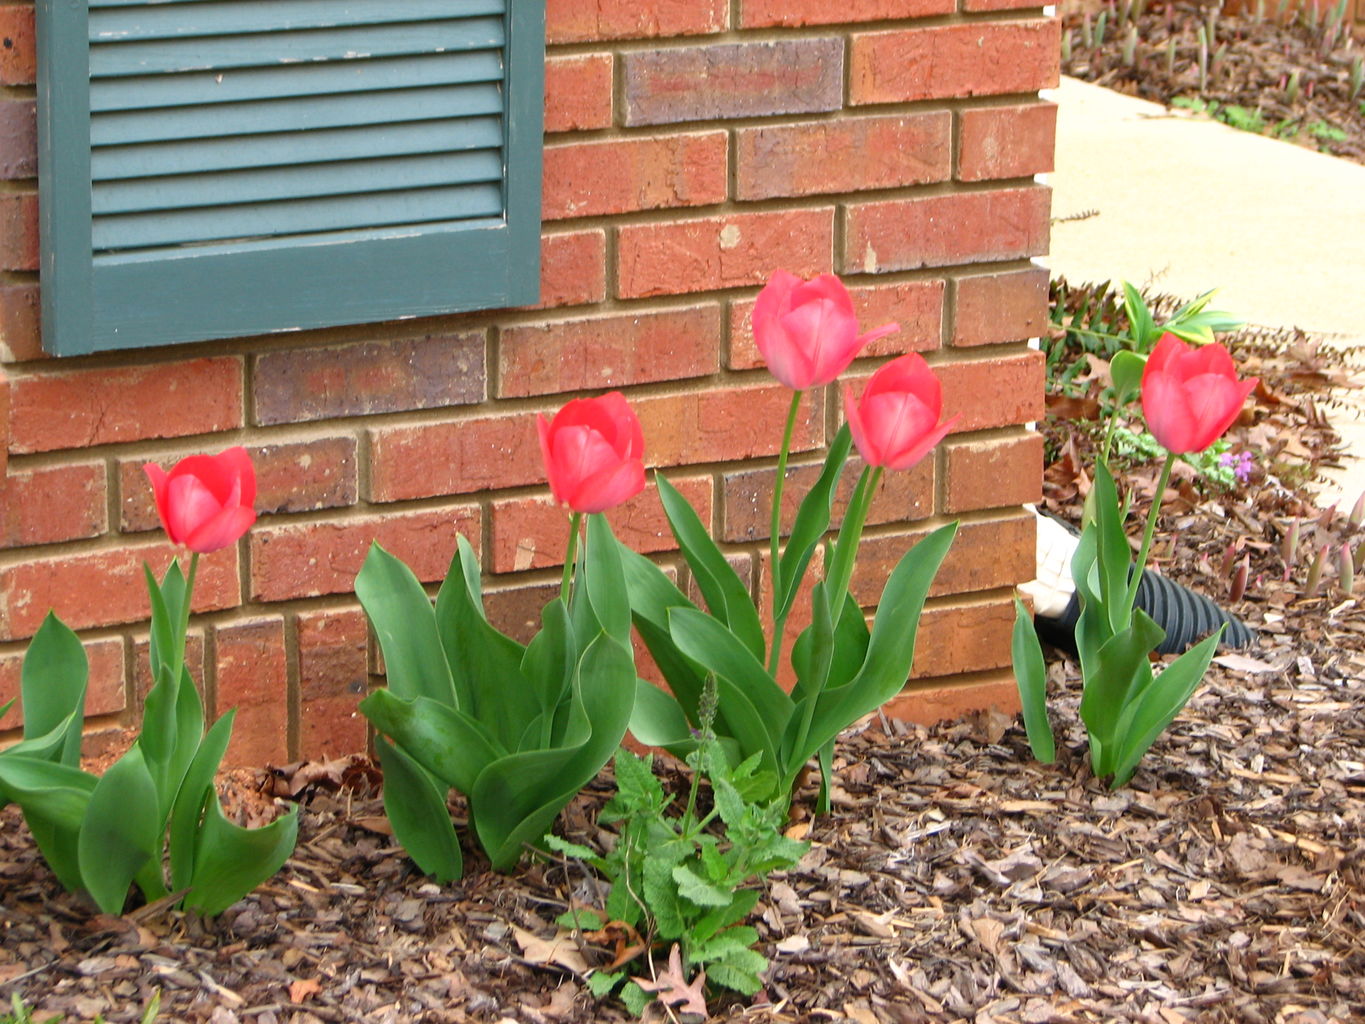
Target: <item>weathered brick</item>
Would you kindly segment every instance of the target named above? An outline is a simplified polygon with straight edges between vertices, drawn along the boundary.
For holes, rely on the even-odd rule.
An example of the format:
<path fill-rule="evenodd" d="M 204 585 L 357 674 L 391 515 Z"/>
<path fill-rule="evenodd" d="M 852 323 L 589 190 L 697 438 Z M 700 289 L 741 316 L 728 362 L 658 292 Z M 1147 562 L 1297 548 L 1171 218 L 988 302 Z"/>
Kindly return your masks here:
<path fill-rule="evenodd" d="M 220 357 L 146 366 L 49 372 L 11 378 L 10 449 L 15 454 L 91 447 L 105 444 L 233 430 L 242 427 L 242 364 L 238 358 Z"/>
<path fill-rule="evenodd" d="M 831 111 L 842 107 L 844 52 L 843 41 L 834 37 L 721 44 L 637 51 L 623 55 L 624 121 L 629 126 Z"/>
<path fill-rule="evenodd" d="M 917 632 L 915 657 L 910 678 L 918 679 L 1000 669 L 1011 665 L 1011 641 L 1015 612 L 1012 598 L 999 598 L 982 603 L 932 602 L 925 607 Z"/>
<path fill-rule="evenodd" d="M 1057 107 L 1051 103 L 1032 103 L 997 107 L 967 109 L 960 113 L 960 135 L 956 176 L 961 180 L 970 181 L 1026 177 L 1054 170 L 1054 162 Z"/>
<path fill-rule="evenodd" d="M 1046 187 L 1033 186 L 981 192 L 957 193 L 849 205 L 847 209 L 843 271 L 871 273 L 1032 257 L 1048 252 L 1050 192 Z"/>
<path fill-rule="evenodd" d="M 930 596 L 935 597 L 1007 588 L 1032 578 L 1035 571 L 1035 516 L 1029 512 L 1007 518 L 962 523 L 930 590 Z M 928 533 L 927 529 L 912 533 L 870 537 L 864 536 L 849 590 L 864 608 L 875 607 L 886 581 L 907 550 Z"/>
<path fill-rule="evenodd" d="M 272 602 L 330 594 L 353 592 L 355 579 L 373 543 L 379 543 L 386 551 L 407 563 L 421 581 L 443 579 L 456 548 L 456 533 L 477 539 L 480 535 L 480 511 L 476 505 L 462 505 L 411 512 L 391 513 L 341 521 L 288 524 L 254 529 L 250 535 L 251 569 L 250 589 L 253 600 Z"/>
<path fill-rule="evenodd" d="M 861 330 L 870 330 L 889 322 L 900 324 L 900 330 L 867 346 L 860 356 L 896 356 L 911 351 L 925 352 L 939 348 L 942 331 L 945 285 L 942 280 L 918 280 L 857 285 L 849 288 Z M 733 369 L 749 369 L 765 365 L 754 341 L 752 327 L 753 299 L 735 299 L 730 306 L 730 346 L 726 365 Z"/>
<path fill-rule="evenodd" d="M 39 264 L 39 232 L 37 195 L 33 192 L 0 193 L 0 270 L 21 271 L 37 271 Z"/>
<path fill-rule="evenodd" d="M 771 505 L 776 468 L 740 469 L 722 477 L 723 507 L 721 537 L 728 542 L 740 543 L 768 539 L 771 534 Z M 907 472 L 884 473 L 868 513 L 867 525 L 877 525 L 921 519 L 933 513 L 935 460 L 927 457 Z M 791 529 L 800 503 L 820 475 L 822 464 L 813 463 L 789 468 L 783 494 L 783 535 Z M 838 530 L 863 465 L 855 451 L 841 478 L 831 515 L 831 530 Z"/>
<path fill-rule="evenodd" d="M 314 440 L 247 447 L 256 472 L 257 494 L 254 506 L 260 514 L 293 513 L 354 505 L 357 498 L 357 443 L 354 437 L 333 437 Z M 152 491 L 143 467 L 147 459 L 119 460 L 118 467 L 120 487 L 120 531 L 133 532 L 161 528 Z M 191 451 L 154 460 L 167 470 Z"/>
<path fill-rule="evenodd" d="M 790 405 L 791 391 L 778 384 L 732 385 L 728 387 L 689 390 L 683 393 L 638 400 L 633 403 L 643 427 L 647 466 L 691 465 L 777 455 L 780 447 L 782 429 Z M 796 453 L 824 445 L 824 395 L 814 394 L 800 406 L 791 449 Z"/>
<path fill-rule="evenodd" d="M 0 284 L 0 361 L 15 362 L 45 358 L 41 345 L 40 291 L 36 283 Z"/>
<path fill-rule="evenodd" d="M 135 638 L 133 644 L 133 703 L 135 708 L 142 709 L 146 697 L 153 684 L 150 661 L 150 646 L 148 636 L 144 634 Z M 205 631 L 192 623 L 187 632 L 184 653 L 184 663 L 202 698 L 207 680 L 205 669 Z"/>
<path fill-rule="evenodd" d="M 892 188 L 947 180 L 951 173 L 951 114 L 947 111 L 927 111 L 907 114 L 864 117 L 739 128 L 736 133 L 736 198 L 748 200 Z"/>
<path fill-rule="evenodd" d="M 833 4 L 826 0 L 742 0 L 740 15 L 740 28 L 791 27 L 906 19 L 953 13 L 956 8 L 956 0 L 860 0 L 855 4 Z"/>
<path fill-rule="evenodd" d="M 548 44 L 591 42 L 631 38 L 653 38 L 714 33 L 728 28 L 728 0 L 652 0 L 647 5 L 635 0 L 546 0 L 546 34 Z"/>
<path fill-rule="evenodd" d="M 524 308 L 545 309 L 603 302 L 606 291 L 606 238 L 604 229 L 596 229 L 543 235 L 541 245 L 541 274 L 540 301 L 536 306 Z"/>
<path fill-rule="evenodd" d="M 10 430 L 10 419 L 11 391 L 9 374 L 0 366 L 0 425 L 0 462 L 0 501 L 6 498 L 4 482 L 9 470 Z"/>
<path fill-rule="evenodd" d="M 676 309 L 644 311 L 508 327 L 501 332 L 499 346 L 499 394 L 504 397 L 620 387 L 647 382 L 679 380 L 713 373 L 717 369 L 722 320 L 720 307 L 714 304 Z"/>
<path fill-rule="evenodd" d="M 933 99 L 1032 92 L 1059 84 L 1059 28 L 1055 17 L 1012 21 L 975 22 L 854 34 L 851 45 L 849 94 L 851 104 L 897 103 Z"/>
<path fill-rule="evenodd" d="M 450 406 L 481 401 L 485 394 L 484 333 L 474 332 L 270 352 L 255 358 L 252 376 L 256 423 L 265 425 Z"/>
<path fill-rule="evenodd" d="M 0 86 L 32 85 L 36 77 L 35 7 L 31 4 L 0 6 Z"/>
<path fill-rule="evenodd" d="M 617 260 L 618 295 L 625 299 L 713 290 L 762 284 L 776 268 L 775 259 L 790 272 L 806 278 L 829 269 L 833 247 L 834 209 L 824 208 L 746 213 L 622 226 L 618 231 Z"/>
<path fill-rule="evenodd" d="M 126 708 L 125 666 L 123 641 L 116 637 L 82 641 L 89 668 L 84 712 L 87 718 L 118 713 Z M 0 655 L 0 706 L 21 695 L 22 664 L 27 650 L 18 650 Z M 21 701 L 16 703 L 0 721 L 0 730 L 16 730 L 24 724 L 24 709 Z"/>
<path fill-rule="evenodd" d="M 568 514 L 549 497 L 527 497 L 494 502 L 492 507 L 491 568 L 496 574 L 562 565 L 568 538 Z M 606 513 L 613 531 L 620 541 L 635 552 L 648 553 L 673 549 L 676 545 L 655 486 L 651 484 L 642 493 Z M 706 524 L 711 521 L 712 489 L 710 477 L 684 477 L 669 480 L 691 503 Z"/>
<path fill-rule="evenodd" d="M 587 54 L 574 56 L 550 56 L 545 63 L 545 89 L 544 132 L 549 133 L 596 130 L 610 127 L 613 119 L 613 57 L 609 54 Z"/>
<path fill-rule="evenodd" d="M 1047 329 L 1049 308 L 1049 274 L 1045 267 L 1031 267 L 1021 270 L 960 277 L 955 282 L 954 321 L 951 344 L 961 347 L 1019 341 L 1039 336 Z"/>
<path fill-rule="evenodd" d="M 1040 9 L 1044 6 L 1040 0 L 963 0 L 963 12 L 973 13 L 1025 9 Z"/>
<path fill-rule="evenodd" d="M 947 683 L 913 686 L 884 705 L 882 711 L 889 718 L 930 726 L 940 722 L 956 720 L 972 712 L 989 709 L 1008 715 L 1018 714 L 1020 706 L 1017 686 L 1011 673 L 996 672 Z"/>
<path fill-rule="evenodd" d="M 956 433 L 1021 424 L 1041 420 L 1044 414 L 1045 358 L 1040 351 L 1024 348 L 1012 355 L 984 360 L 976 360 L 939 365 L 934 368 L 943 385 L 944 415 L 962 413 L 962 418 L 954 429 Z"/>
<path fill-rule="evenodd" d="M 54 543 L 97 536 L 107 529 L 106 494 L 106 470 L 102 462 L 40 467 L 30 470 L 10 472 L 4 481 L 3 503 L 0 507 L 0 547 L 10 548 Z"/>
<path fill-rule="evenodd" d="M 146 620 L 150 610 L 143 572 L 144 560 L 160 579 L 174 552 L 167 543 L 162 542 L 88 552 L 27 559 L 0 570 L 0 639 L 14 639 L 33 635 L 50 608 L 69 626 L 76 630 Z M 235 545 L 200 558 L 193 603 L 194 611 L 210 611 L 237 606 L 240 592 Z"/>
<path fill-rule="evenodd" d="M 950 443 L 946 447 L 945 511 L 950 514 L 1040 501 L 1043 464 L 1043 437 L 1036 433 L 1029 433 L 1022 436 Z"/>
<path fill-rule="evenodd" d="M 0 180 L 11 180 L 35 177 L 37 173 L 36 114 L 36 101 L 31 99 L 0 98 Z"/>
<path fill-rule="evenodd" d="M 215 714 L 220 715 L 233 708 L 237 709 L 232 734 L 224 762 L 228 766 L 261 767 L 270 764 L 281 764 L 290 760 L 288 741 L 288 667 L 283 617 L 269 616 L 233 623 L 215 628 Z"/>
<path fill-rule="evenodd" d="M 728 135 L 723 130 L 563 144 L 544 148 L 542 217 L 548 221 L 571 218 L 611 215 L 643 210 L 711 205 L 726 199 Z"/>
<path fill-rule="evenodd" d="M 368 725 L 356 707 L 368 689 L 368 627 L 364 612 L 360 608 L 346 607 L 299 613 L 296 621 L 300 704 L 298 757 L 311 760 L 321 760 L 366 750 Z"/>

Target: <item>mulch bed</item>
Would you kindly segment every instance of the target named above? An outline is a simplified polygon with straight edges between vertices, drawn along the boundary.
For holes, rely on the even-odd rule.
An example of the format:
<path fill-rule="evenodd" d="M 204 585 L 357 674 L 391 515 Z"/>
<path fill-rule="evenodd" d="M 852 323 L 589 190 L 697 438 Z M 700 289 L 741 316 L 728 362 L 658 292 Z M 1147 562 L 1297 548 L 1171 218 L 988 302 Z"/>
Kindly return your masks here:
<path fill-rule="evenodd" d="M 1151 3 L 1136 20 L 1119 12 L 1135 5 L 1108 3 L 1103 41 L 1097 40 L 1098 13 L 1073 12 L 1065 17 L 1063 31 L 1070 35 L 1070 59 L 1063 59 L 1063 73 L 1170 106 L 1175 97 L 1200 99 L 1261 114 L 1265 132 L 1365 164 L 1365 89 L 1352 95 L 1351 67 L 1365 52 L 1365 40 L 1351 40 L 1348 32 L 1329 33 L 1326 16 L 1314 28 L 1304 16 L 1283 25 L 1275 23 L 1277 0 L 1262 0 L 1263 19 L 1255 18 L 1256 0 L 1245 0 L 1243 15 L 1211 13 L 1217 6 L 1184 3 Z M 1205 80 L 1201 88 L 1199 31 L 1202 25 L 1208 42 Z M 1175 44 L 1174 66 L 1167 64 L 1170 44 Z M 1291 89 L 1291 79 L 1297 78 L 1297 90 Z"/>

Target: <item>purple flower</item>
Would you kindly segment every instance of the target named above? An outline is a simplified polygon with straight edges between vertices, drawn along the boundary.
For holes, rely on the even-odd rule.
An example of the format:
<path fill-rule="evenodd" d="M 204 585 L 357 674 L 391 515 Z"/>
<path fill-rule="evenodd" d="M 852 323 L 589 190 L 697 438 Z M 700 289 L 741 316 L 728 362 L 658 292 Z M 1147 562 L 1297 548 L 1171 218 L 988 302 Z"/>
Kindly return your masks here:
<path fill-rule="evenodd" d="M 1224 468 L 1231 469 L 1236 479 L 1242 483 L 1246 483 L 1249 478 L 1254 461 L 1253 455 L 1248 450 L 1239 453 L 1225 452 L 1219 456 L 1219 465 Z"/>

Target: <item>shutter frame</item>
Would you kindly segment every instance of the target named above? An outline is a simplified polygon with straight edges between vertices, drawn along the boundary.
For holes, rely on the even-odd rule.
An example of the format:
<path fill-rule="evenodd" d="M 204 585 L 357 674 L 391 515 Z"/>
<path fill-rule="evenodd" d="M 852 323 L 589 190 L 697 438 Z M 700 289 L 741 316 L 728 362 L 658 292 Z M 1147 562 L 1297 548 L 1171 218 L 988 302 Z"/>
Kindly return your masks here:
<path fill-rule="evenodd" d="M 502 124 L 502 215 L 434 224 L 421 223 L 297 235 L 96 254 L 93 249 L 90 29 L 88 0 L 39 0 L 37 10 L 42 333 L 45 351 L 62 356 L 534 304 L 539 298 L 541 157 L 544 77 L 544 0 L 506 0 Z"/>

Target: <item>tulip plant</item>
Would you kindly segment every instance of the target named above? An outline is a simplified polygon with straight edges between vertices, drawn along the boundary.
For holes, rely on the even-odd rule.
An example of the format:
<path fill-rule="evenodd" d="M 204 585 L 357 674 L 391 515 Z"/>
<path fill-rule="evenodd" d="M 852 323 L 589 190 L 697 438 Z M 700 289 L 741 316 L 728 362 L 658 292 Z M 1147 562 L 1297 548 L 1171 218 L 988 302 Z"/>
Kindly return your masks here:
<path fill-rule="evenodd" d="M 1166 633 L 1134 602 L 1151 547 L 1160 506 L 1176 457 L 1206 450 L 1233 424 L 1257 380 L 1238 380 L 1231 356 L 1220 343 L 1191 349 L 1172 333 L 1165 333 L 1146 358 L 1132 350 L 1119 353 L 1110 365 L 1119 409 L 1139 390 L 1146 426 L 1167 452 L 1134 567 L 1124 529 L 1129 506 L 1120 504 L 1104 451 L 1098 463 L 1088 514 L 1071 568 L 1082 606 L 1075 633 L 1083 684 L 1080 713 L 1088 731 L 1092 771 L 1116 788 L 1128 782 L 1142 756 L 1188 701 L 1204 676 L 1222 635 L 1223 626 L 1154 675 L 1149 657 Z M 1055 744 L 1046 713 L 1046 676 L 1041 648 L 1027 611 L 1019 600 L 1013 639 L 1014 665 L 1033 755 L 1048 764 L 1055 758 Z"/>
<path fill-rule="evenodd" d="M 21 682 L 27 720 L 25 741 L 0 758 L 0 795 L 19 804 L 43 856 L 68 890 L 86 890 L 104 913 L 120 914 L 134 882 L 148 901 L 172 897 L 189 909 L 211 915 L 221 912 L 279 869 L 294 848 L 297 830 L 296 808 L 265 827 L 247 830 L 229 821 L 221 809 L 213 781 L 231 735 L 232 710 L 205 732 L 204 709 L 184 661 L 185 639 L 198 556 L 235 543 L 254 522 L 255 475 L 245 449 L 236 446 L 216 456 L 191 456 L 167 473 L 154 463 L 146 465 L 161 521 L 171 541 L 192 553 L 187 579 L 175 558 L 160 582 L 146 569 L 152 608 L 150 659 L 154 683 L 146 698 L 141 732 L 130 750 L 98 778 L 79 769 L 79 743 L 88 665 L 80 641 L 50 614 L 26 654 Z M 162 860 L 169 860 L 168 880 Z"/>
<path fill-rule="evenodd" d="M 781 444 L 772 503 L 772 608 L 768 634 L 748 589 L 681 494 L 660 474 L 657 484 L 672 530 L 707 608 L 702 611 L 650 560 L 624 549 L 622 554 L 634 623 L 669 686 L 669 693 L 641 680 L 630 730 L 642 742 L 684 756 L 696 749 L 700 699 L 709 677 L 718 683 L 717 710 L 712 728 L 730 763 L 739 764 L 757 755 L 769 798 L 787 802 L 803 768 L 818 753 L 827 795 L 831 744 L 839 732 L 898 693 L 909 675 L 918 620 L 929 588 L 955 534 L 956 523 L 935 530 L 902 558 L 887 580 L 871 630 L 848 590 L 863 526 L 882 472 L 909 468 L 933 448 L 955 421 L 941 422 L 941 385 L 918 354 L 904 355 L 876 371 L 859 400 L 845 387 L 848 422 L 831 444 L 819 478 L 801 502 L 785 546 L 780 545 L 782 492 L 795 421 L 805 391 L 834 381 L 867 342 L 897 329 L 893 324 L 859 336 L 851 299 L 839 279 L 828 273 L 808 282 L 779 271 L 759 294 L 753 316 L 755 340 L 772 373 L 794 392 Z M 810 625 L 799 635 L 789 658 L 797 680 L 790 694 L 777 684 L 784 628 L 816 548 L 826 539 L 837 484 L 855 443 L 865 463 L 837 536 L 828 549 L 824 578 L 813 585 Z"/>
<path fill-rule="evenodd" d="M 465 795 L 474 832 L 496 870 L 511 870 L 527 843 L 540 841 L 559 812 L 608 761 L 623 738 L 632 710 L 636 680 L 620 549 L 602 513 L 644 489 L 641 426 L 621 394 L 614 392 L 594 399 L 570 401 L 552 420 L 538 419 L 541 448 L 553 495 L 571 510 L 568 550 L 560 594 L 543 608 L 541 632 L 524 647 L 492 626 L 483 612 L 478 558 L 463 536 L 434 605 L 409 568 L 374 544 L 355 587 L 382 647 L 388 684 L 365 699 L 360 708 L 380 734 L 375 741 L 385 778 L 384 803 L 395 835 L 422 870 L 445 882 L 462 875 L 461 851 L 445 801 L 451 787 Z M 582 517 L 587 515 L 586 543 L 576 551 Z"/>

